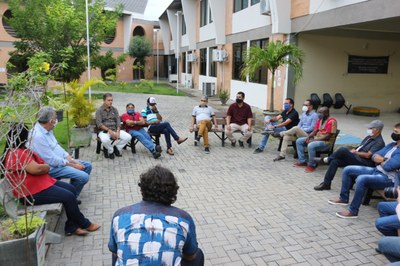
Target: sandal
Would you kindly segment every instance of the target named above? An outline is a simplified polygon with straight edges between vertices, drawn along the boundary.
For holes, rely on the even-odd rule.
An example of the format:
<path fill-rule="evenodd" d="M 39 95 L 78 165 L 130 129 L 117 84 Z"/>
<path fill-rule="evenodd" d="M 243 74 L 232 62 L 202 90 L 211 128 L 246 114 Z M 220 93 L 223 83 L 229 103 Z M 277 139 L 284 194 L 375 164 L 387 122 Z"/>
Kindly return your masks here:
<path fill-rule="evenodd" d="M 174 155 L 174 153 L 172 149 L 170 148 L 168 148 L 166 152 L 166 153 L 170 155 Z"/>

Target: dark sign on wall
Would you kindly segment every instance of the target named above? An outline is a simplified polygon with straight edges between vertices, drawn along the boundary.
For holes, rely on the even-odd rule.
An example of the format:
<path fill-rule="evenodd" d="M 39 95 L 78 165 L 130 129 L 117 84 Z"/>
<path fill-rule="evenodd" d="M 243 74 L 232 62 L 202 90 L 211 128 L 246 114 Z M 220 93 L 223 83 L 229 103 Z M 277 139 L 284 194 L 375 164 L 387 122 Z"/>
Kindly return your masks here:
<path fill-rule="evenodd" d="M 389 56 L 369 57 L 365 56 L 361 56 L 349 55 L 348 58 L 348 73 L 358 73 L 381 74 L 387 74 L 388 72 Z"/>

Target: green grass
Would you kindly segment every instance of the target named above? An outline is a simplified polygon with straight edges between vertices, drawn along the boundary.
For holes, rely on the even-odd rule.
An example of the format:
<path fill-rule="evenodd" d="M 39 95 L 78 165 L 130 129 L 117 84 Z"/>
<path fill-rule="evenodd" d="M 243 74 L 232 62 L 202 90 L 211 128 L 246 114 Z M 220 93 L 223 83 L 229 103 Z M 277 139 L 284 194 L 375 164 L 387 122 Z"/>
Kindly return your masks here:
<path fill-rule="evenodd" d="M 92 86 L 93 91 L 112 92 L 117 92 L 134 93 L 145 94 L 164 95 L 185 96 L 186 94 L 184 92 L 180 91 L 176 94 L 176 88 L 171 86 L 167 84 L 154 84 L 152 88 L 152 83 L 147 81 L 143 83 L 113 83 L 105 85 L 99 84 Z"/>
<path fill-rule="evenodd" d="M 55 136 L 57 140 L 61 147 L 63 147 L 66 151 L 68 148 L 68 134 L 67 119 L 65 113 L 63 121 L 59 122 L 53 130 Z M 70 127 L 71 125 L 71 120 L 69 123 Z"/>

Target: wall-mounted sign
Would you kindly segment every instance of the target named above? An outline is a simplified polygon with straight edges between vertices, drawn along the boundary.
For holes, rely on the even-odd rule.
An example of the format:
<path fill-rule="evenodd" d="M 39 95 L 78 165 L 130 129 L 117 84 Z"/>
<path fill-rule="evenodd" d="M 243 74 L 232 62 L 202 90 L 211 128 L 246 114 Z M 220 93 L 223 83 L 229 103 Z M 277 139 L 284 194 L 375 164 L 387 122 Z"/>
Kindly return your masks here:
<path fill-rule="evenodd" d="M 379 74 L 387 74 L 388 72 L 389 56 L 369 57 L 365 56 L 361 56 L 349 55 L 348 58 L 348 73 L 356 73 Z"/>

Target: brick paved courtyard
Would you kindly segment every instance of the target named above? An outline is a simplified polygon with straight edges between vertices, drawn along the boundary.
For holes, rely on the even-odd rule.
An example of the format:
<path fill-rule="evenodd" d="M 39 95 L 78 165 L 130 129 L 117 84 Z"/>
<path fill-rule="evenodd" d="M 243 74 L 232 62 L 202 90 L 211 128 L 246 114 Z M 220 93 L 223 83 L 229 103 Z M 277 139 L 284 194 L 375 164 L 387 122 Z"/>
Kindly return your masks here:
<path fill-rule="evenodd" d="M 294 160 L 291 155 L 285 160 L 273 163 L 272 159 L 276 157 L 278 140 L 271 138 L 264 153 L 254 155 L 253 151 L 261 139 L 260 129 L 253 136 L 253 148 L 230 147 L 229 140 L 225 147 L 221 147 L 220 141 L 216 136 L 210 135 L 211 154 L 205 154 L 202 147 L 193 145 L 193 135 L 188 132 L 192 107 L 198 103 L 198 97 L 156 96 L 159 108 L 165 120 L 169 121 L 180 136 L 189 136 L 188 141 L 180 145 L 173 144 L 174 156 L 167 155 L 164 137 L 160 138 L 164 154 L 156 161 L 141 144 L 137 144 L 137 154 L 132 154 L 129 148 L 123 152 L 123 157 L 109 160 L 95 153 L 95 142 L 89 147 L 80 150 L 80 159 L 90 160 L 94 164 L 91 179 L 82 192 L 81 197 L 82 203 L 81 210 L 92 221 L 103 225 L 102 229 L 85 237 L 72 236 L 64 238 L 63 243 L 51 245 L 47 257 L 47 265 L 111 265 L 111 255 L 107 247 L 111 217 L 117 209 L 131 204 L 141 199 L 137 184 L 140 173 L 157 164 L 170 168 L 177 178 L 180 188 L 177 201 L 174 205 L 188 211 L 195 219 L 199 244 L 205 253 L 206 265 L 383 265 L 388 261 L 374 250 L 380 235 L 375 228 L 374 221 L 378 214 L 376 210 L 377 201 L 373 200 L 370 206 L 362 206 L 358 218 L 347 220 L 336 218 L 334 213 L 344 207 L 328 205 L 327 200 L 338 195 L 340 187 L 340 171 L 335 179 L 331 191 L 318 192 L 313 190 L 313 186 L 321 182 L 327 166 L 320 166 L 315 172 L 307 174 L 301 169 L 293 167 Z M 120 94 L 114 93 L 114 104 L 122 113 L 127 102 L 133 102 L 139 111 L 143 108 L 148 95 Z M 353 132 L 351 128 L 345 129 L 344 125 L 364 124 L 373 119 L 339 115 L 338 119 L 339 127 L 342 131 Z M 221 109 L 219 102 L 211 98 L 210 102 L 216 109 Z M 64 218 L 59 224 L 56 232 L 63 233 Z M 389 132 L 396 121 L 392 121 L 385 129 Z M 365 128 L 360 128 L 360 136 L 365 136 Z"/>

